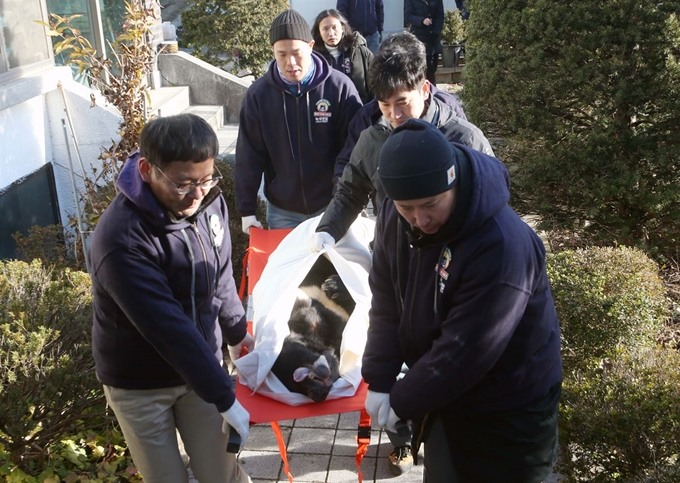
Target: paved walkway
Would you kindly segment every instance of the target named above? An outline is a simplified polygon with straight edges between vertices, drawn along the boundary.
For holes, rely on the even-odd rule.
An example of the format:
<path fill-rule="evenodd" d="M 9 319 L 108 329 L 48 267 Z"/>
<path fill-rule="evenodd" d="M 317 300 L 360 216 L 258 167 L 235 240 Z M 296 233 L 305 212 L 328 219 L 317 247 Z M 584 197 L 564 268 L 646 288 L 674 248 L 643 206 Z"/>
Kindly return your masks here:
<path fill-rule="evenodd" d="M 283 421 L 279 422 L 287 448 L 290 471 L 295 482 L 359 482 L 355 460 L 357 427 L 359 420 L 359 411 L 311 418 Z M 275 436 L 269 424 L 251 426 L 251 433 L 243 451 L 239 454 L 239 460 L 245 470 L 251 477 L 254 483 L 277 482 L 287 483 L 289 481 L 284 471 Z M 371 443 L 361 465 L 363 481 L 367 483 L 388 481 L 396 483 L 409 483 L 422 482 L 423 469 L 422 465 L 413 467 L 411 471 L 398 477 L 391 474 L 388 469 L 388 457 L 392 447 L 385 433 L 378 429 L 372 429 L 371 434 Z"/>

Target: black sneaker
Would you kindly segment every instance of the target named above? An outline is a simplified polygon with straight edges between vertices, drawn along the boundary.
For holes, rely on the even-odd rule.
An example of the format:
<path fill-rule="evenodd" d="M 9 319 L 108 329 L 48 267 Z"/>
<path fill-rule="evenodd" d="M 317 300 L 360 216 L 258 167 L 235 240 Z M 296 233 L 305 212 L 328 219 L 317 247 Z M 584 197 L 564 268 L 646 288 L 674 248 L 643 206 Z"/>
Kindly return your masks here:
<path fill-rule="evenodd" d="M 408 446 L 404 446 L 400 447 L 394 447 L 388 458 L 388 465 L 391 473 L 397 476 L 404 474 L 410 471 L 413 465 L 413 458 L 411 448 Z"/>

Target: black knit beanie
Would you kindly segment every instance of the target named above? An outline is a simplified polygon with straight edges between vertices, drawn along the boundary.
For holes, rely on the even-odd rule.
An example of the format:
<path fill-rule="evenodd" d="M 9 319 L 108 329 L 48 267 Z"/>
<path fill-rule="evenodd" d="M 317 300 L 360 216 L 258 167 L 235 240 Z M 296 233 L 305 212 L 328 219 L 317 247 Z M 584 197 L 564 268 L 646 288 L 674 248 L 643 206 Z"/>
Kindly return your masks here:
<path fill-rule="evenodd" d="M 295 10 L 289 9 L 278 15 L 273 21 L 269 31 L 270 45 L 273 45 L 276 41 L 288 39 L 296 39 L 308 42 L 312 42 L 312 37 L 310 28 L 306 20 Z"/>
<path fill-rule="evenodd" d="M 408 200 L 425 198 L 437 195 L 454 187 L 457 180 L 458 170 L 457 151 L 441 132 L 429 122 L 418 119 L 410 119 L 392 131 L 380 152 L 378 174 L 387 196 L 393 200 Z"/>

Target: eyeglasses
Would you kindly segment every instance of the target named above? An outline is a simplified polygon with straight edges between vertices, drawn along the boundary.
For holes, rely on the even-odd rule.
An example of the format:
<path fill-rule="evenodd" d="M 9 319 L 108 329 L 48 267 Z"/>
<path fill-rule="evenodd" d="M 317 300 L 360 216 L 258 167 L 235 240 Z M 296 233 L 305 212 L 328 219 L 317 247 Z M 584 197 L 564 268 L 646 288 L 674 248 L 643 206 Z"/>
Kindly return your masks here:
<path fill-rule="evenodd" d="M 223 177 L 216 165 L 214 167 L 218 174 L 217 176 L 213 175 L 211 179 L 206 180 L 202 182 L 181 184 L 176 183 L 171 180 L 158 166 L 154 165 L 154 166 L 163 176 L 171 184 L 176 188 L 179 195 L 186 195 L 194 191 L 197 187 L 204 191 L 208 191 L 217 185 Z"/>

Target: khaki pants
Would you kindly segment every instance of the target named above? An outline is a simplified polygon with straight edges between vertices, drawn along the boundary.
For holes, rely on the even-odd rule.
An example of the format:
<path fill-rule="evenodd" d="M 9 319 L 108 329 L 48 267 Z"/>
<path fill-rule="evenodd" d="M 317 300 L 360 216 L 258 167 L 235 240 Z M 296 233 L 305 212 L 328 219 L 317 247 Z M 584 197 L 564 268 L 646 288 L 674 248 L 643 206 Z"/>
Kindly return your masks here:
<path fill-rule="evenodd" d="M 144 478 L 145 483 L 188 483 L 188 473 L 179 451 L 176 429 L 181 436 L 195 477 L 200 483 L 245 483 L 251 480 L 237 462 L 235 455 L 226 452 L 228 437 L 221 431 L 223 419 L 214 406 L 204 401 L 185 385 L 168 388 L 148 390 L 133 390 L 116 388 L 104 385 L 104 391 L 108 404 L 112 408 L 121 427 L 134 462 Z"/>

